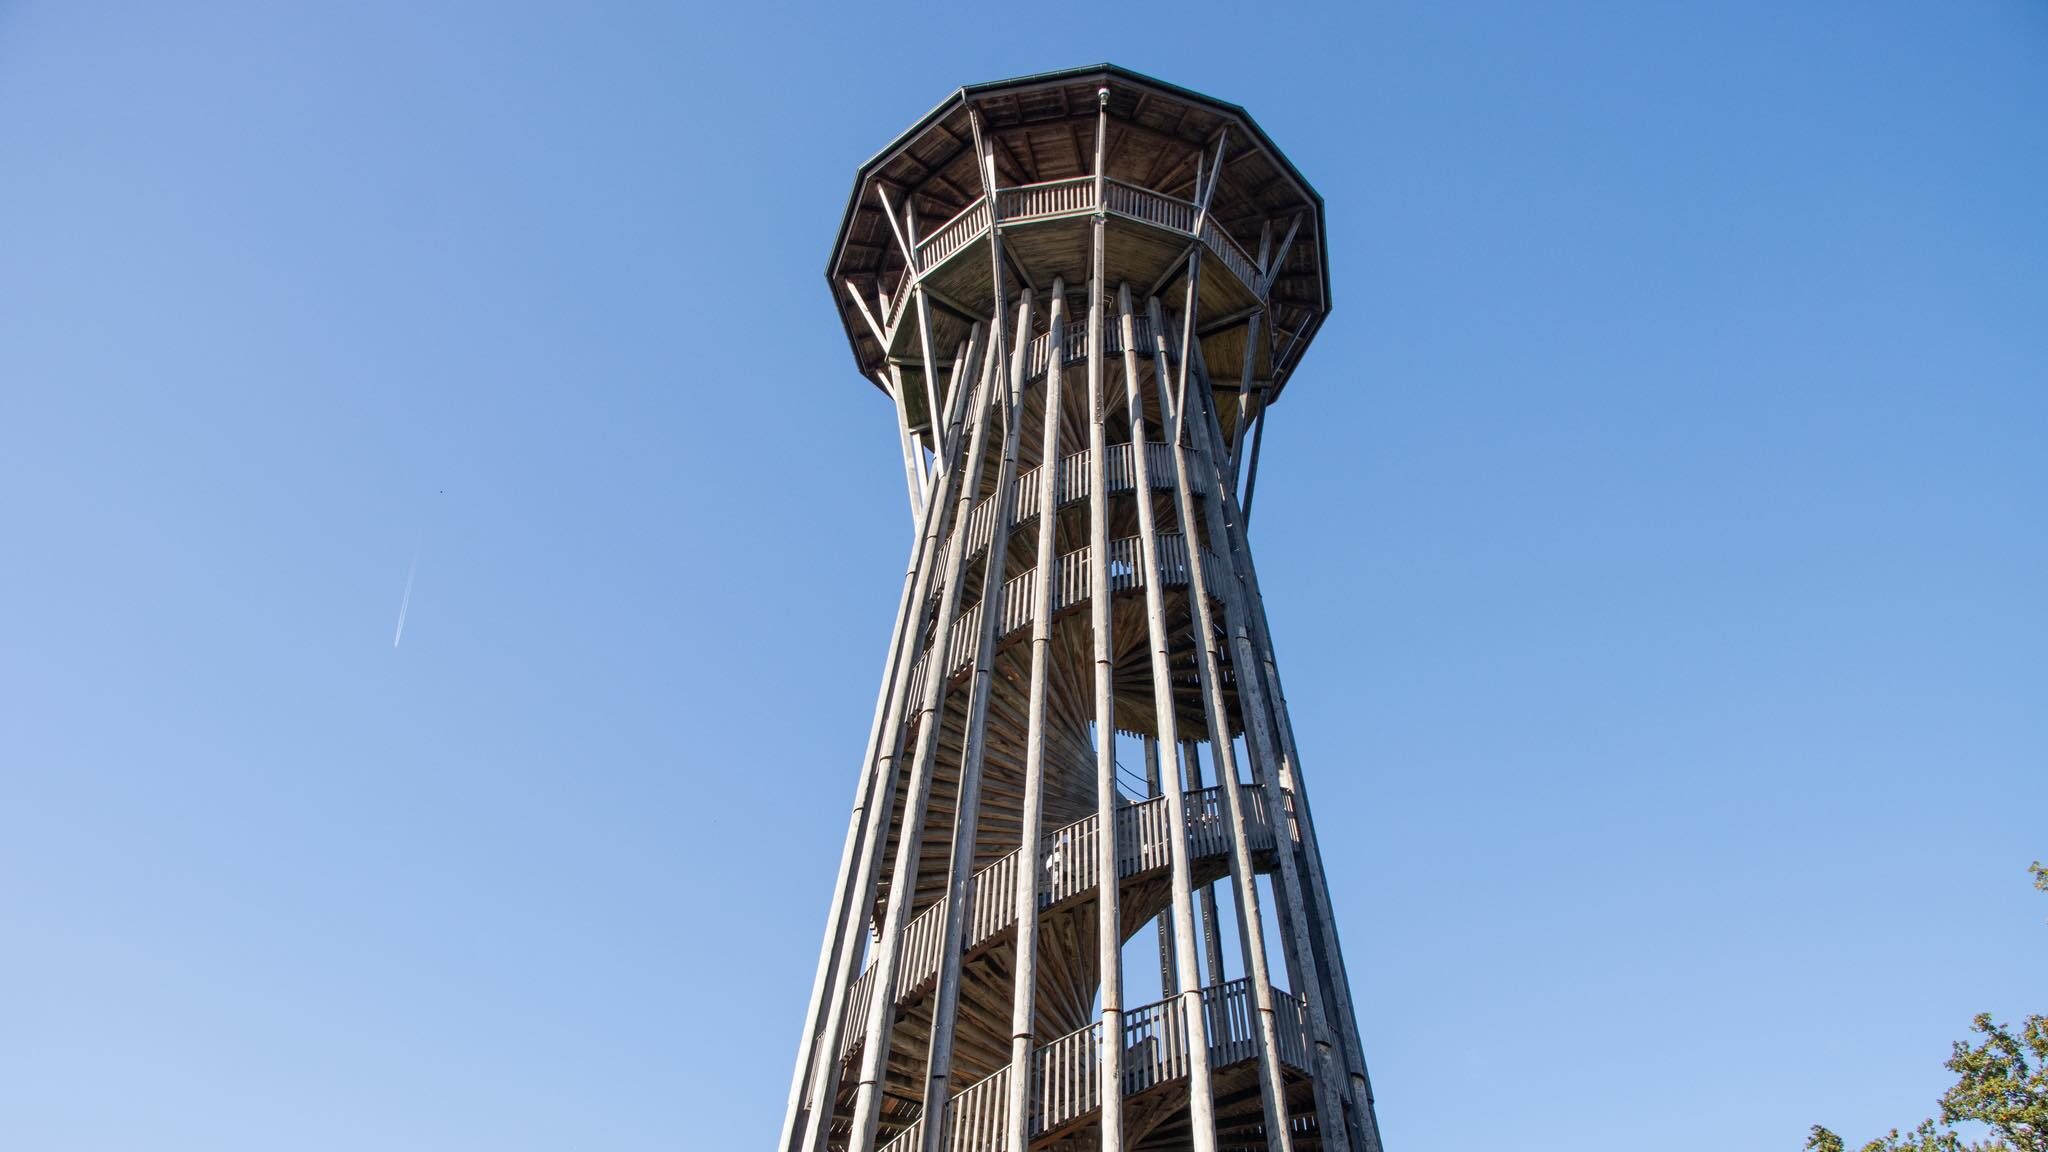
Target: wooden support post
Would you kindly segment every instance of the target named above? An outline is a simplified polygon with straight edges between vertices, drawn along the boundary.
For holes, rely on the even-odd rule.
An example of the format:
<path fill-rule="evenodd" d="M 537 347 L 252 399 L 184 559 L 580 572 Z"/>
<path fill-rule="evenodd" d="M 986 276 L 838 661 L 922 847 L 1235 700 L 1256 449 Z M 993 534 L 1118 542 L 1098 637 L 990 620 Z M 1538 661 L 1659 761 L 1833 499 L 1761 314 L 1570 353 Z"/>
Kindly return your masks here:
<path fill-rule="evenodd" d="M 1156 919 L 1160 968 L 1160 983 L 1163 999 L 1172 997 L 1177 994 L 1175 953 L 1170 908 Z M 1161 769 L 1159 745 L 1156 736 L 1148 735 L 1143 738 L 1148 796 L 1157 797 L 1163 795 L 1160 773 Z"/>
<path fill-rule="evenodd" d="M 1261 282 L 1258 287 L 1258 294 L 1261 300 L 1268 298 L 1279 273 L 1283 269 L 1288 255 L 1303 217 L 1301 213 L 1296 213 L 1274 257 L 1262 267 Z"/>
<path fill-rule="evenodd" d="M 1214 755 L 1218 797 L 1230 835 L 1229 862 L 1242 956 L 1255 1015 L 1255 1049 L 1260 1071 L 1260 1092 L 1269 1152 L 1291 1152 L 1292 1143 L 1279 1050 L 1276 1012 L 1266 954 L 1263 924 L 1225 697 L 1221 664 L 1210 640 L 1219 633 L 1210 591 L 1213 586 L 1204 549 L 1198 545 L 1193 469 L 1184 440 L 1186 404 L 1164 407 L 1168 366 L 1162 340 L 1154 339 L 1155 375 L 1160 382 L 1165 436 L 1174 465 L 1173 488 L 1178 516 L 1187 538 L 1193 646 L 1210 747 Z M 1208 392 L 1206 382 L 1189 386 L 1189 361 L 1182 359 L 1179 396 Z M 1183 321 L 1183 348 L 1191 343 L 1195 308 L 1191 298 Z M 1164 331 L 1160 302 L 1155 297 L 1147 303 L 1155 334 Z M 1208 909 L 1214 916 L 1212 892 Z M 1220 946 L 1215 961 L 1220 966 Z"/>
<path fill-rule="evenodd" d="M 1209 211 L 1215 190 L 1220 183 L 1228 135 L 1228 124 L 1220 129 L 1215 160 L 1211 166 L 1206 184 L 1202 183 L 1198 166 L 1198 185 L 1200 192 L 1193 229 L 1194 236 L 1200 241 L 1208 221 Z"/>
<path fill-rule="evenodd" d="M 1065 284 L 1056 278 L 1049 306 L 1049 346 L 1044 393 L 1038 498 L 1039 503 L 1032 596 L 1032 627 L 1024 793 L 1015 894 L 1016 934 L 1013 973 L 1010 1070 L 1004 1149 L 1028 1151 L 1033 1096 L 1031 1071 L 1035 1037 L 1038 926 L 1047 718 L 1055 580 L 1058 572 L 1057 535 L 1061 413 L 1064 386 Z"/>
<path fill-rule="evenodd" d="M 945 643 L 957 619 L 966 554 L 964 531 L 975 500 L 999 378 L 998 340 L 992 336 L 987 342 L 977 388 L 969 404 L 969 445 L 967 463 L 960 475 L 952 523 L 954 539 L 945 552 L 947 566 L 935 628 L 938 641 L 926 673 L 916 719 L 917 735 L 883 926 L 876 942 L 875 979 L 867 1016 L 865 1044 L 856 1096 L 849 1152 L 873 1152 L 895 1011 L 896 977 L 902 958 L 903 933 L 913 903 L 917 863 L 939 739 L 947 682 Z"/>
<path fill-rule="evenodd" d="M 1106 425 L 1105 354 L 1105 286 L 1107 215 L 1104 201 L 1105 159 L 1102 128 L 1107 118 L 1107 88 L 1098 89 L 1098 123 L 1094 168 L 1096 195 L 1091 225 L 1087 367 L 1090 488 L 1088 578 L 1093 670 L 1097 808 L 1096 867 L 1099 881 L 1095 938 L 1100 1000 L 1100 1147 L 1103 1152 L 1122 1152 L 1124 1145 L 1122 1085 L 1123 1036 L 1120 896 L 1115 838 L 1116 821 L 1114 676 L 1112 636 L 1113 596 L 1109 565 L 1109 512 Z"/>
<path fill-rule="evenodd" d="M 1111 628 L 1114 590 L 1111 583 L 1106 419 L 1104 303 L 1103 298 L 1106 218 L 1099 210 L 1093 220 L 1088 348 L 1090 508 L 1089 589 L 1093 669 L 1096 756 L 1098 913 L 1095 937 L 1100 994 L 1101 1056 L 1099 1062 L 1101 1113 L 1101 1147 L 1104 1152 L 1123 1152 L 1121 916 L 1115 838 L 1117 803 L 1115 753 L 1114 670 Z"/>
<path fill-rule="evenodd" d="M 1326 1148 L 1378 1152 L 1369 1088 L 1327 901 L 1327 892 L 1314 846 L 1277 675 L 1248 547 L 1232 494 L 1215 462 L 1223 447 L 1220 425 L 1206 405 L 1191 416 L 1197 449 L 1203 453 L 1219 499 L 1210 509 L 1208 521 L 1222 572 L 1218 584 L 1224 595 L 1247 739 L 1262 786 L 1280 863 L 1280 889 L 1301 971 L 1318 974 L 1299 988 L 1307 1002 L 1316 1069 L 1318 1114 Z M 1323 964 L 1317 964 L 1314 933 L 1323 933 Z M 1205 371 L 1201 384 L 1191 390 L 1198 402 L 1208 393 Z M 1351 1103 L 1348 1127 L 1341 1101 Z M 1344 1050 L 1333 1052 L 1333 1038 Z"/>
<path fill-rule="evenodd" d="M 900 445 L 905 469 L 908 494 L 914 521 L 922 515 L 921 511 L 929 484 L 920 456 L 920 450 L 911 437 L 901 369 L 892 363 L 883 381 L 895 405 Z"/>
<path fill-rule="evenodd" d="M 1022 400 L 1032 328 L 1033 300 L 1027 295 L 1018 304 L 1005 402 L 1001 405 L 1005 427 L 994 500 L 995 523 L 984 569 L 975 663 L 972 671 L 948 875 L 947 894 L 940 907 L 940 961 L 932 1031 L 928 1049 L 923 1138 L 924 1152 L 947 1152 L 948 1126 L 942 1122 L 951 1096 L 951 1069 L 969 891 L 975 868 L 989 701 L 993 685 L 996 642 L 1001 633 L 1009 524 L 1013 515 L 1023 405 Z M 999 291 L 996 306 L 1001 307 L 1004 299 Z"/>
<path fill-rule="evenodd" d="M 1206 986 L 1215 987 L 1225 982 L 1220 925 L 1214 882 L 1202 886 L 1199 892 L 1200 915 L 1204 961 L 1207 969 Z M 1191 792 L 1200 792 L 1205 786 L 1199 755 L 1199 744 L 1193 740 L 1182 740 L 1181 750 L 1186 769 L 1185 788 Z"/>
<path fill-rule="evenodd" d="M 876 319 L 864 298 L 852 281 L 850 279 L 842 281 L 843 288 L 851 298 L 873 337 L 886 354 L 888 343 L 885 331 Z"/>
<path fill-rule="evenodd" d="M 1188 1046 L 1190 1124 L 1194 1152 L 1215 1152 L 1217 1145 L 1213 1077 L 1201 983 L 1195 970 L 1195 919 L 1186 803 L 1179 772 L 1163 772 L 1169 814 L 1172 904 L 1178 965 L 1178 988 Z M 1143 399 L 1140 391 L 1135 324 L 1128 284 L 1119 286 L 1119 304 L 1141 548 L 1141 577 L 1146 602 L 1156 730 L 1163 747 L 1179 745 L 1159 555 L 1158 534 L 1152 505 Z M 1164 381 L 1154 381 L 1162 409 L 1166 406 Z M 1190 553 L 1196 549 L 1189 535 Z"/>
<path fill-rule="evenodd" d="M 854 872 L 859 847 L 879 821 L 872 821 L 872 800 L 877 787 L 876 753 L 883 736 L 888 705 L 903 678 L 906 629 L 916 603 L 914 593 L 923 550 L 923 534 L 915 532 L 867 747 L 863 759 L 826 926 L 825 945 L 821 948 L 778 1147 L 783 1152 L 796 1152 L 812 1079 L 836 1079 L 836 1037 L 829 1049 L 820 1042 L 836 973 L 840 972 L 838 943 L 860 917 L 850 898 L 856 887 Z M 835 1023 L 841 1014 L 831 1010 L 828 1014 Z M 923 515 L 931 514 L 928 501 Z"/>
<path fill-rule="evenodd" d="M 1262 409 L 1253 432 L 1253 438 L 1244 486 L 1244 494 L 1241 513 L 1239 519 L 1242 526 L 1247 530 L 1254 495 L 1264 429 L 1267 422 Z"/>
<path fill-rule="evenodd" d="M 859 930 L 875 900 L 888 815 L 893 809 L 903 737 L 903 718 L 916 655 L 915 638 L 919 633 L 938 565 L 939 550 L 950 522 L 950 479 L 960 470 L 948 467 L 928 492 L 906 581 L 907 589 L 892 642 L 894 653 L 884 689 L 888 702 L 885 718 L 872 736 L 865 764 L 871 780 L 870 802 L 855 817 L 864 821 L 856 883 L 843 891 L 834 927 L 821 954 L 821 967 L 832 957 L 830 982 L 823 1000 L 827 1014 L 815 1048 L 806 1099 L 802 1152 L 824 1152 L 840 1077 L 838 1057 L 843 1028 L 863 1023 L 846 1019 L 843 1008 L 865 933 Z M 956 356 L 955 375 L 961 374 L 981 347 L 982 329 L 976 325 Z M 964 415 L 957 405 L 946 414 L 956 426 Z"/>
<path fill-rule="evenodd" d="M 902 256 L 910 278 L 914 281 L 918 277 L 918 272 L 914 239 L 907 238 L 898 223 L 896 213 L 885 186 L 877 182 L 875 187 L 883 208 L 883 213 Z"/>
<path fill-rule="evenodd" d="M 905 261 L 918 322 L 928 411 L 933 414 L 929 424 L 932 453 L 943 455 L 942 428 L 937 414 L 940 410 L 933 350 L 929 293 L 923 284 L 917 256 L 917 218 L 912 204 L 906 199 L 900 227 L 897 221 L 895 209 L 884 186 L 878 183 L 875 187 L 893 236 Z"/>
<path fill-rule="evenodd" d="M 936 381 L 937 373 L 933 350 L 931 312 L 928 294 L 921 285 L 913 289 L 913 306 L 918 327 L 926 397 L 926 401 L 932 411 L 939 411 L 940 399 Z M 935 460 L 947 455 L 947 446 L 943 441 L 942 426 L 934 419 L 929 429 L 931 451 Z"/>
<path fill-rule="evenodd" d="M 1246 427 L 1255 414 L 1256 399 L 1254 389 L 1257 345 L 1263 314 L 1255 313 L 1247 319 L 1238 395 L 1239 403 L 1237 417 L 1233 427 L 1228 457 L 1229 479 L 1234 491 L 1241 472 L 1241 450 Z"/>

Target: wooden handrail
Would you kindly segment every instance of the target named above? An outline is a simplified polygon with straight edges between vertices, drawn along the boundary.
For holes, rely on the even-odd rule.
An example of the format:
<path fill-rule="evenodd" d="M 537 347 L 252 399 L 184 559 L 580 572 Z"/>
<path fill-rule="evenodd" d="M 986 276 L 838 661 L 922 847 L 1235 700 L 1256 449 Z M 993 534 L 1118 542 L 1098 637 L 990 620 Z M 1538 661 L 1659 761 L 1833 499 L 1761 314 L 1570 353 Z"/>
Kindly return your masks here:
<path fill-rule="evenodd" d="M 1034 1110 L 1029 1129 L 1035 1138 L 1084 1120 L 1101 1107 L 1101 1022 L 1097 1020 L 1036 1048 L 1031 1069 Z M 1120 1042 L 1124 1058 L 1121 1091 L 1127 1098 L 1187 1076 L 1189 1065 L 1187 1034 L 1179 997 L 1173 997 L 1125 1011 Z M 1256 1047 L 1256 1023 L 1249 982 L 1243 978 L 1203 989 L 1202 1000 L 1212 1065 L 1220 1068 L 1252 1060 Z M 1011 1070 L 1007 1065 L 955 1096 L 947 1108 L 951 1152 L 997 1152 L 1003 1103 L 999 1099 Z M 1300 1000 L 1276 988 L 1272 994 L 1281 1022 L 1281 1061 L 1299 1073 L 1309 1071 L 1298 1025 L 1304 1011 Z M 913 1147 L 924 1126 L 920 1119 L 883 1147 L 887 1150 Z"/>
<path fill-rule="evenodd" d="M 1200 211 L 1195 203 L 1124 181 L 1109 179 L 1102 181 L 1103 211 L 1176 232 L 1201 242 L 1257 297 L 1264 283 L 1252 258 L 1235 238 L 1211 219 L 1203 219 L 1200 237 L 1194 231 Z M 897 281 L 880 326 L 893 337 L 917 278 L 928 274 L 984 236 L 991 223 L 990 201 L 986 195 L 977 197 L 915 245 L 915 269 L 906 265 Z M 997 206 L 1004 225 L 1089 213 L 1097 210 L 1095 178 L 1083 176 L 998 189 Z M 1086 326 L 1071 325 L 1066 358 L 1070 364 L 1085 355 Z M 1045 365 L 1042 334 L 1031 347 L 1029 376 L 1042 376 Z M 1107 354 L 1121 354 L 1120 333 L 1109 325 Z M 1149 341 L 1149 329 L 1140 317 L 1141 341 Z"/>
<path fill-rule="evenodd" d="M 1043 839 L 1040 856 L 1046 872 L 1039 887 L 1040 912 L 1091 894 L 1097 884 L 1095 840 L 1099 818 L 1091 814 L 1052 831 Z M 975 956 L 1014 925 L 1017 857 L 1015 850 L 973 874 L 965 920 L 969 931 L 962 954 Z M 1117 810 L 1118 882 L 1165 869 L 1170 864 L 1168 808 L 1164 796 L 1128 804 Z M 896 998 L 901 1005 L 925 994 L 938 973 L 940 908 L 934 904 L 907 924 Z M 1190 859 L 1206 860 L 1228 855 L 1229 838 L 1219 785 L 1185 794 L 1186 830 Z M 1253 851 L 1272 851 L 1275 842 L 1259 785 L 1239 785 Z M 871 964 L 848 990 L 848 1010 L 865 1010 L 872 995 L 873 968 Z M 862 1038 L 850 1032 L 841 1043 L 842 1058 L 856 1051 Z"/>

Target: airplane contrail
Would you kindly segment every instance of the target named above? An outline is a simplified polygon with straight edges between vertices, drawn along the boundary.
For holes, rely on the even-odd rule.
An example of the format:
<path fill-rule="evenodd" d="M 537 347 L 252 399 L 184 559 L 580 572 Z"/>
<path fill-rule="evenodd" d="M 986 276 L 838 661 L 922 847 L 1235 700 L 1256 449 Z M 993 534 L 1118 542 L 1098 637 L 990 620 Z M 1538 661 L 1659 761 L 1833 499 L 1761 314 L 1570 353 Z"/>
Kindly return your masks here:
<path fill-rule="evenodd" d="M 394 648 L 398 647 L 401 639 L 409 605 L 409 600 L 412 589 L 424 534 L 416 545 L 415 553 L 409 566 L 407 579 L 402 597 L 393 644 Z"/>

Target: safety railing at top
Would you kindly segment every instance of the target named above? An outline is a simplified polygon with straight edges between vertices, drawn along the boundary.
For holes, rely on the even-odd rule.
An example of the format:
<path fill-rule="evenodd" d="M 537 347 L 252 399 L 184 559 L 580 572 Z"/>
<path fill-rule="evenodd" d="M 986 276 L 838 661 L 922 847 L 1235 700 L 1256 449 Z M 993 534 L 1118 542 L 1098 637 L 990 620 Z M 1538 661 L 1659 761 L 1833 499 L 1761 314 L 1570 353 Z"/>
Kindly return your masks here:
<path fill-rule="evenodd" d="M 1107 211 L 1187 234 L 1192 234 L 1197 206 L 1191 202 L 1121 181 L 1111 180 L 1105 182 L 1105 206 Z"/>
<path fill-rule="evenodd" d="M 1263 283 L 1255 262 L 1239 243 L 1211 219 L 1203 219 L 1200 237 L 1194 236 L 1199 209 L 1195 203 L 1119 180 L 1105 179 L 1101 210 L 1197 238 L 1255 295 Z M 929 273 L 988 232 L 992 219 L 988 197 L 979 196 L 915 245 L 916 273 L 906 266 L 891 293 L 882 326 L 892 334 L 903 315 L 917 275 Z M 1096 179 L 1086 176 L 997 189 L 997 213 L 1006 225 L 1087 213 L 1096 211 Z"/>
<path fill-rule="evenodd" d="M 1093 211 L 1094 205 L 1094 177 L 1084 176 L 1074 178 L 999 189 L 1000 216 L 1006 222 Z"/>
<path fill-rule="evenodd" d="M 919 270 L 925 271 L 943 262 L 983 232 L 989 225 L 988 203 L 985 197 L 979 197 L 917 245 Z"/>

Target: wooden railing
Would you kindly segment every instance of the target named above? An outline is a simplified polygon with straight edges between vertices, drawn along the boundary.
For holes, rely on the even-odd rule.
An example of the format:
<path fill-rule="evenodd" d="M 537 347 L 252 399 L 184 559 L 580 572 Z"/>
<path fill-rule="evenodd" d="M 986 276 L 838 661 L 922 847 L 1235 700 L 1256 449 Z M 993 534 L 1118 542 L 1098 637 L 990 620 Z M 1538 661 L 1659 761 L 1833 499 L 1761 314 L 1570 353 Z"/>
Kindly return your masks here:
<path fill-rule="evenodd" d="M 1204 219 L 1201 238 L 1205 246 L 1256 296 L 1260 295 L 1259 290 L 1262 280 L 1251 257 L 1212 219 Z"/>
<path fill-rule="evenodd" d="M 919 271 L 926 271 L 943 262 L 985 231 L 990 223 L 986 197 L 978 197 L 971 204 L 917 245 Z"/>
<path fill-rule="evenodd" d="M 1106 211 L 1191 235 L 1198 207 L 1191 202 L 1121 181 L 1106 181 Z"/>
<path fill-rule="evenodd" d="M 1102 1023 L 1098 1020 L 1038 1047 L 1032 1054 L 1029 1133 L 1033 1138 L 1062 1129 L 1093 1114 L 1102 1104 Z M 1188 1076 L 1190 1056 L 1182 998 L 1171 997 L 1124 1012 L 1122 1020 L 1122 1094 L 1128 1098 Z M 1005 1066 L 953 1096 L 944 1111 L 947 1139 L 941 1146 L 951 1152 L 1004 1152 L 1004 1133 L 1008 1110 L 1010 1066 Z M 1201 999 L 1211 1067 L 1221 1069 L 1250 1061 L 1257 1055 L 1256 1016 L 1248 980 L 1241 979 L 1203 989 Z M 1301 1001 L 1278 988 L 1272 990 L 1278 1025 L 1280 1063 L 1304 1075 L 1310 1071 L 1300 1023 L 1306 1014 Z M 926 1120 L 920 1117 L 882 1146 L 883 1152 L 909 1152 L 922 1144 Z M 1293 1117 L 1290 1129 L 1301 1135 L 1314 1131 L 1313 1113 Z"/>
<path fill-rule="evenodd" d="M 1034 1055 L 1033 1081 L 1038 1091 L 1037 1111 L 1034 1117 L 1034 1132 L 1055 1129 L 1095 1110 L 1101 1106 L 1101 1024 L 1099 1020 L 1040 1047 Z"/>
<path fill-rule="evenodd" d="M 996 502 L 993 495 L 984 498 L 971 510 L 964 538 L 956 533 L 941 558 L 941 569 L 951 562 L 950 549 L 963 539 L 971 562 L 992 542 Z M 1064 457 L 1057 471 L 1060 478 L 1055 508 L 1064 508 L 1087 498 L 1093 489 L 1088 449 Z M 1041 512 L 1043 468 L 1034 468 L 1017 477 L 1009 528 L 1015 530 L 1032 522 Z M 1132 491 L 1137 483 L 1131 443 L 1109 444 L 1105 469 L 1108 476 L 1108 491 L 1113 494 Z M 1149 440 L 1146 445 L 1148 471 L 1151 487 L 1157 491 L 1172 491 L 1176 467 L 1170 445 Z M 1191 474 L 1194 492 L 1205 495 L 1209 487 L 1201 471 Z M 939 599 L 936 592 L 929 597 L 930 604 Z"/>
<path fill-rule="evenodd" d="M 1009 1068 L 1005 1066 L 954 1096 L 946 1107 L 947 1140 L 941 1145 L 950 1152 L 1003 1152 L 1008 1099 Z M 920 1147 L 926 1122 L 921 1118 L 882 1146 L 884 1152 L 908 1152 Z"/>
<path fill-rule="evenodd" d="M 1089 211 L 1095 208 L 1094 179 L 1091 175 L 1028 185 L 999 189 L 1000 216 L 1005 223 Z"/>
<path fill-rule="evenodd" d="M 980 638 L 981 601 L 960 611 L 946 640 L 943 657 L 946 676 L 961 674 L 972 663 Z M 1144 588 L 1144 565 L 1140 537 L 1127 537 L 1111 541 L 1108 565 L 1110 592 L 1123 592 Z M 1029 577 L 1035 569 L 1011 578 L 1003 587 L 1002 619 L 996 641 L 1004 642 L 1035 622 Z M 1053 609 L 1056 614 L 1077 604 L 1090 595 L 1086 547 L 1062 556 L 1056 578 Z M 1192 574 L 1184 536 L 1176 533 L 1161 533 L 1157 536 L 1159 576 L 1163 586 L 1184 586 L 1190 583 Z M 933 645 L 927 635 L 924 650 L 913 669 L 909 690 L 911 699 L 920 699 Z M 1205 550 L 1206 568 L 1215 569 L 1219 562 Z"/>
<path fill-rule="evenodd" d="M 1062 365 L 1070 366 L 1085 362 L 1087 350 L 1087 318 L 1083 315 L 1071 318 L 1065 329 L 1062 353 Z M 1035 336 L 1027 353 L 1027 380 L 1034 381 L 1042 377 L 1047 370 L 1050 345 L 1050 331 Z M 1104 356 L 1120 356 L 1124 349 L 1120 322 L 1112 315 L 1105 326 Z M 1141 355 L 1150 356 L 1154 349 L 1149 316 L 1134 316 L 1137 350 Z"/>
<path fill-rule="evenodd" d="M 1092 894 L 1098 882 L 1096 841 L 1099 817 L 1091 815 L 1052 831 L 1041 841 L 1040 911 Z M 963 957 L 977 954 L 1014 926 L 1018 853 L 1014 851 L 974 873 L 962 915 L 966 928 L 962 944 Z M 1167 869 L 1171 860 L 1170 809 L 1164 796 L 1120 806 L 1116 814 L 1119 881 Z M 930 991 L 939 971 L 942 906 L 936 903 L 917 915 L 905 929 L 895 997 L 900 1005 Z M 1219 785 L 1184 794 L 1184 824 L 1190 860 L 1206 860 L 1227 855 L 1231 842 Z M 876 969 L 871 963 L 848 991 L 846 1019 L 854 1025 L 843 1031 L 840 1054 L 847 1057 L 860 1045 Z M 1253 852 L 1271 852 L 1275 843 L 1259 785 L 1239 785 L 1240 807 L 1245 811 L 1249 844 Z"/>
<path fill-rule="evenodd" d="M 1254 262 L 1237 241 L 1211 219 L 1204 219 L 1199 238 L 1194 234 L 1199 210 L 1192 202 L 1112 178 L 1104 181 L 1103 211 L 1176 232 L 1201 242 L 1256 296 L 1263 284 Z M 890 297 L 883 329 L 893 334 L 905 311 L 915 278 L 929 273 L 986 234 L 992 222 L 988 197 L 979 195 L 957 214 L 915 245 L 915 273 L 906 266 Z M 1095 178 L 1087 176 L 997 189 L 997 208 L 1005 226 L 1096 211 Z M 1034 351 L 1034 375 L 1044 370 Z M 1112 324 L 1111 344 L 1116 341 Z"/>

